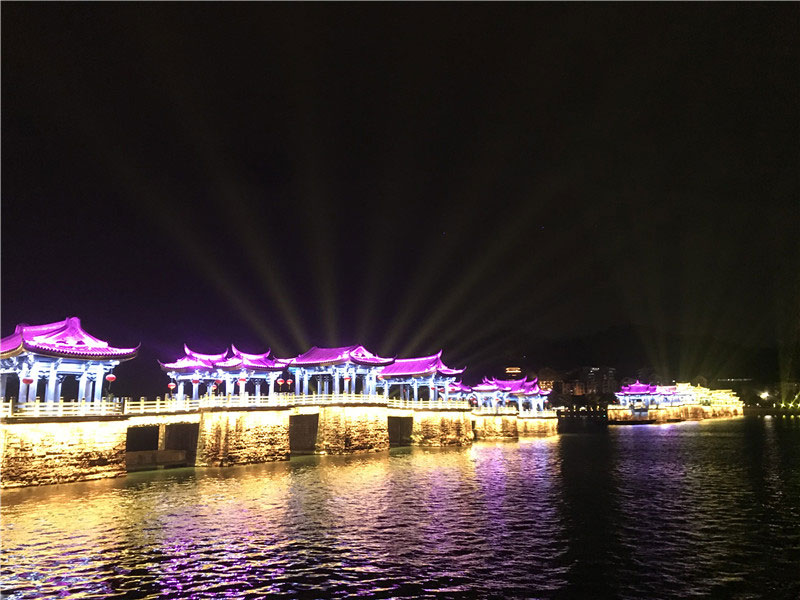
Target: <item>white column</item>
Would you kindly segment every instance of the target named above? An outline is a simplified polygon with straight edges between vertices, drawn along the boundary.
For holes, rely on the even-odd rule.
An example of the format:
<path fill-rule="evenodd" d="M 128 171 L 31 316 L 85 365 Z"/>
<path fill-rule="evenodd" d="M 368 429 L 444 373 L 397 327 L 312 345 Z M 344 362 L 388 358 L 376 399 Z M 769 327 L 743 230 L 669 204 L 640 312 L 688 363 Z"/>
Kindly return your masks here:
<path fill-rule="evenodd" d="M 436 400 L 436 391 L 435 382 L 433 377 L 432 376 L 430 381 L 429 388 L 429 400 L 433 402 L 434 401 Z"/>
<path fill-rule="evenodd" d="M 340 375 L 338 369 L 339 368 L 335 368 L 333 372 L 333 394 L 338 395 L 340 388 Z"/>
<path fill-rule="evenodd" d="M 177 402 L 182 403 L 184 399 L 184 388 L 185 382 L 183 381 L 179 381 L 178 385 Z"/>
<path fill-rule="evenodd" d="M 225 394 L 226 396 L 230 396 L 233 392 L 232 387 L 232 380 L 230 376 L 226 374 L 225 379 Z"/>
<path fill-rule="evenodd" d="M 389 392 L 389 384 L 388 380 L 384 380 L 384 398 L 388 400 Z"/>
<path fill-rule="evenodd" d="M 99 403 L 101 401 L 103 389 L 103 385 L 105 372 L 103 365 L 97 365 L 95 372 L 95 381 L 94 398 L 95 402 Z"/>
<path fill-rule="evenodd" d="M 0 397 L 4 402 L 6 395 L 6 389 L 8 374 L 0 374 Z"/>
<path fill-rule="evenodd" d="M 198 383 L 196 383 L 192 382 L 192 399 L 194 400 L 198 400 L 199 396 L 199 380 Z"/>
<path fill-rule="evenodd" d="M 414 401 L 416 402 L 419 400 L 418 395 L 418 382 L 415 380 L 413 383 Z"/>
<path fill-rule="evenodd" d="M 303 384 L 302 386 L 304 395 L 308 395 L 309 391 L 309 373 L 305 372 L 303 374 Z"/>
<path fill-rule="evenodd" d="M 238 382 L 239 390 L 239 397 L 243 399 L 245 395 L 245 391 L 246 381 L 240 381 Z"/>
<path fill-rule="evenodd" d="M 302 386 L 301 380 L 303 376 L 303 374 L 302 370 L 297 370 L 295 373 L 295 395 L 300 395 L 301 391 L 301 384 Z"/>
<path fill-rule="evenodd" d="M 261 393 L 261 380 L 257 379 L 255 381 L 255 394 L 257 399 L 260 399 Z"/>
<path fill-rule="evenodd" d="M 57 380 L 56 368 L 54 364 L 51 368 L 48 379 L 45 397 L 45 402 L 52 402 L 58 399 L 57 398 L 55 393 Z"/>
<path fill-rule="evenodd" d="M 56 402 L 60 401 L 62 384 L 66 377 L 66 375 L 57 376 L 56 383 L 54 398 Z"/>
<path fill-rule="evenodd" d="M 80 401 L 86 399 L 86 391 L 88 374 L 84 371 L 79 378 L 78 395 L 78 400 Z"/>
<path fill-rule="evenodd" d="M 28 401 L 32 402 L 35 401 L 37 392 L 39 375 L 38 371 L 38 367 L 36 364 L 31 371 L 29 375 L 33 380 L 28 389 Z"/>
<path fill-rule="evenodd" d="M 275 382 L 279 375 L 279 373 L 270 373 L 269 378 L 269 382 L 268 393 L 269 401 L 272 402 L 274 395 Z"/>

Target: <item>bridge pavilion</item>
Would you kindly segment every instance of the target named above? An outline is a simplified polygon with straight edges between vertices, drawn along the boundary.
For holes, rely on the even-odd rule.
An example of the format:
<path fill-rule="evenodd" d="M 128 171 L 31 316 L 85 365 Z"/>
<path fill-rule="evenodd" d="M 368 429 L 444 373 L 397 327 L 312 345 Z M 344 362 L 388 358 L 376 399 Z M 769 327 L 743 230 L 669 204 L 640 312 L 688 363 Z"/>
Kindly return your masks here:
<path fill-rule="evenodd" d="M 442 351 L 430 356 L 402 359 L 398 359 L 393 363 L 383 367 L 379 372 L 377 386 L 382 387 L 384 396 L 388 398 L 391 386 L 399 384 L 401 399 L 410 400 L 418 401 L 420 386 L 428 389 L 428 399 L 434 401 L 437 397 L 437 391 L 441 391 L 446 402 L 450 396 L 450 386 L 466 369 L 454 369 L 446 366 L 441 360 Z"/>
<path fill-rule="evenodd" d="M 5 399 L 8 376 L 16 376 L 19 381 L 18 403 L 35 401 L 41 384 L 45 384 L 45 402 L 54 402 L 60 399 L 62 384 L 68 377 L 74 377 L 78 382 L 78 399 L 100 401 L 102 394 L 103 380 L 114 381 L 113 369 L 121 362 L 136 357 L 139 348 L 116 348 L 84 331 L 78 317 L 69 317 L 62 321 L 39 325 L 18 324 L 13 334 L 0 340 L 0 395 Z"/>
<path fill-rule="evenodd" d="M 472 387 L 472 394 L 477 398 L 479 407 L 489 405 L 495 408 L 501 405 L 506 406 L 512 397 L 517 403 L 518 409 L 522 410 L 525 400 L 529 403 L 532 410 L 542 410 L 547 393 L 539 387 L 537 377 L 530 380 L 526 377 L 518 380 L 505 380 L 484 378 L 481 383 Z"/>
<path fill-rule="evenodd" d="M 353 394 L 358 391 L 367 395 L 376 393 L 377 376 L 381 368 L 395 362 L 395 358 L 377 356 L 359 345 L 332 348 L 322 348 L 314 346 L 306 352 L 288 360 L 288 368 L 295 378 L 295 394 L 309 394 L 309 381 L 315 377 L 316 390 L 318 394 Z M 357 378 L 361 379 L 359 387 Z"/>
<path fill-rule="evenodd" d="M 255 385 L 256 395 L 260 397 L 262 384 L 267 383 L 270 396 L 274 391 L 274 383 L 286 366 L 285 362 L 272 358 L 270 350 L 262 354 L 245 354 L 232 345 L 230 357 L 227 350 L 218 354 L 203 354 L 193 351 L 184 344 L 184 356 L 171 363 L 160 363 L 161 367 L 178 387 L 176 397 L 179 402 L 183 400 L 185 382 L 192 382 L 192 400 L 199 399 L 199 386 L 204 383 L 207 387 L 207 392 L 210 396 L 219 384 L 225 383 L 225 395 L 231 395 L 237 382 L 240 396 L 244 395 L 246 384 L 252 380 Z"/>

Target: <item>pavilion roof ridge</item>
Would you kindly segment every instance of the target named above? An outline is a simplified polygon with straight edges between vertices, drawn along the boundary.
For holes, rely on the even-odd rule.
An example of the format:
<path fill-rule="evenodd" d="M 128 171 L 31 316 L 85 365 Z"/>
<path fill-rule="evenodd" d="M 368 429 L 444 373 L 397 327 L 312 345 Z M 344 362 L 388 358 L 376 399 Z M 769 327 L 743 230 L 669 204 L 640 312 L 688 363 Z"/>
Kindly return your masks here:
<path fill-rule="evenodd" d="M 127 360 L 136 356 L 141 344 L 131 348 L 117 348 L 85 331 L 82 327 L 78 317 L 71 316 L 61 321 L 38 325 L 18 324 L 13 334 L 0 340 L 0 355 L 5 358 L 18 355 L 25 351 L 46 355 L 70 358 Z"/>

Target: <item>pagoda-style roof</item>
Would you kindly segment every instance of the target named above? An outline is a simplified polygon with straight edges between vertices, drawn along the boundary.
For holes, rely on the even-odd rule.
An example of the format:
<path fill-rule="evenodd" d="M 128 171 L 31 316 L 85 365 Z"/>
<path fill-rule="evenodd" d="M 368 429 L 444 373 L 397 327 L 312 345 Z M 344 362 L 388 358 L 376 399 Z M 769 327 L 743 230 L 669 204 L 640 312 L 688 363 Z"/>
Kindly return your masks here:
<path fill-rule="evenodd" d="M 203 354 L 192 351 L 185 343 L 184 345 L 184 351 L 187 357 L 191 357 L 199 360 L 206 361 L 213 363 L 224 360 L 228 354 L 227 349 L 221 353 L 217 354 Z"/>
<path fill-rule="evenodd" d="M 135 357 L 139 349 L 138 345 L 134 348 L 118 348 L 110 346 L 107 342 L 90 335 L 82 329 L 79 317 L 69 317 L 63 321 L 40 325 L 17 324 L 13 334 L 0 340 L 0 357 L 5 358 L 16 356 L 24 352 L 29 352 L 48 356 L 94 360 L 128 360 Z"/>
<path fill-rule="evenodd" d="M 306 352 L 286 361 L 290 366 L 304 367 L 309 366 L 330 366 L 351 363 L 371 367 L 377 367 L 387 365 L 396 362 L 394 358 L 379 357 L 359 345 L 334 348 L 322 348 L 314 346 Z"/>
<path fill-rule="evenodd" d="M 464 372 L 465 368 L 459 369 L 453 369 L 448 367 L 442 362 L 441 358 L 442 350 L 436 354 L 429 356 L 415 358 L 397 359 L 393 363 L 383 367 L 378 375 L 383 378 L 404 377 L 425 376 L 432 375 L 455 376 Z"/>
<path fill-rule="evenodd" d="M 649 384 L 642 384 L 637 380 L 636 382 L 627 386 L 621 386 L 620 394 L 634 395 L 651 394 L 656 394 L 658 386 Z"/>
<path fill-rule="evenodd" d="M 484 377 L 481 383 L 472 388 L 473 391 L 487 393 L 496 392 L 517 395 L 524 395 L 528 396 L 539 395 L 545 395 L 550 393 L 542 390 L 539 386 L 537 377 L 529 380 L 526 376 L 524 379 L 511 380 L 503 380 L 492 378 L 491 379 Z"/>
<path fill-rule="evenodd" d="M 271 349 L 262 354 L 250 354 L 239 351 L 236 347 L 231 345 L 232 356 L 224 360 L 219 360 L 214 363 L 215 367 L 226 371 L 233 370 L 283 371 L 287 366 L 286 362 L 270 357 Z"/>
<path fill-rule="evenodd" d="M 466 394 L 471 393 L 473 388 L 462 383 L 462 381 L 458 381 L 456 382 L 452 382 L 448 384 L 448 388 L 450 392 L 457 393 Z"/>

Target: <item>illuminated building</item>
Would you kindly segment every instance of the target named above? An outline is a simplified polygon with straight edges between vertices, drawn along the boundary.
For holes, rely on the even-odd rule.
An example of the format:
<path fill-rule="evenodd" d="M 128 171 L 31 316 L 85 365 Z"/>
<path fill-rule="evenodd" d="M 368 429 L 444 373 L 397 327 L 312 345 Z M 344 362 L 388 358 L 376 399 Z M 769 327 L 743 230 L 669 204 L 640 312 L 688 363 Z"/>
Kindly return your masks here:
<path fill-rule="evenodd" d="M 60 399 L 62 385 L 68 376 L 74 377 L 78 383 L 78 400 L 89 400 L 100 401 L 104 379 L 110 382 L 114 380 L 113 370 L 120 362 L 132 359 L 138 354 L 138 348 L 116 348 L 84 331 L 77 317 L 69 317 L 63 321 L 40 325 L 17 324 L 13 334 L 0 340 L 0 362 L 2 389 L 0 394 L 5 401 L 7 378 L 14 374 L 19 380 L 18 404 L 35 401 L 41 384 L 45 384 L 45 402 L 56 402 Z"/>
<path fill-rule="evenodd" d="M 477 398 L 479 406 L 490 406 L 494 408 L 501 406 L 507 406 L 509 399 L 514 398 L 521 410 L 527 403 L 531 410 L 543 411 L 543 405 L 549 392 L 541 389 L 536 378 L 531 379 L 525 378 L 517 380 L 503 380 L 484 378 L 480 384 L 472 387 L 472 394 Z"/>
<path fill-rule="evenodd" d="M 428 399 L 432 401 L 437 400 L 437 391 L 442 393 L 446 402 L 451 396 L 451 387 L 454 383 L 457 376 L 462 374 L 465 369 L 454 369 L 448 367 L 441 361 L 441 351 L 434 355 L 414 358 L 398 359 L 391 364 L 383 367 L 379 372 L 377 386 L 383 388 L 384 397 L 388 397 L 391 386 L 399 384 L 401 399 L 419 401 L 419 388 L 425 386 L 428 390 Z M 453 391 L 457 392 L 458 387 L 452 387 Z"/>
<path fill-rule="evenodd" d="M 652 384 L 643 384 L 638 381 L 629 385 L 623 385 L 621 389 L 616 395 L 620 406 L 645 409 L 651 406 L 675 406 L 695 404 L 709 406 L 730 406 L 741 408 L 742 403 L 738 396 L 731 390 L 711 390 L 702 386 L 693 386 L 689 383 L 680 383 L 670 386 L 663 386 Z"/>
<path fill-rule="evenodd" d="M 270 350 L 262 354 L 248 354 L 240 351 L 232 345 L 230 357 L 227 351 L 217 354 L 201 354 L 193 351 L 184 345 L 184 356 L 177 360 L 169 363 L 160 363 L 161 367 L 173 381 L 177 388 L 176 401 L 183 402 L 185 395 L 184 385 L 188 380 L 192 385 L 192 399 L 197 400 L 199 396 L 199 386 L 204 383 L 208 395 L 212 395 L 217 387 L 224 382 L 226 395 L 232 395 L 235 383 L 238 383 L 240 396 L 244 396 L 247 383 L 253 380 L 255 387 L 255 395 L 260 397 L 262 384 L 266 384 L 270 397 L 273 393 L 276 381 L 287 366 L 286 362 L 272 358 Z"/>
<path fill-rule="evenodd" d="M 289 370 L 295 375 L 296 394 L 309 394 L 309 381 L 312 377 L 316 378 L 317 393 L 328 394 L 348 393 L 353 394 L 357 392 L 358 377 L 361 377 L 360 393 L 365 394 L 376 394 L 377 376 L 381 368 L 393 363 L 396 359 L 377 356 L 359 345 L 330 348 L 313 347 L 299 356 L 287 360 Z"/>

